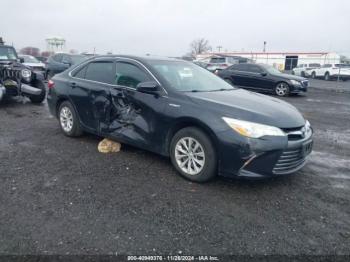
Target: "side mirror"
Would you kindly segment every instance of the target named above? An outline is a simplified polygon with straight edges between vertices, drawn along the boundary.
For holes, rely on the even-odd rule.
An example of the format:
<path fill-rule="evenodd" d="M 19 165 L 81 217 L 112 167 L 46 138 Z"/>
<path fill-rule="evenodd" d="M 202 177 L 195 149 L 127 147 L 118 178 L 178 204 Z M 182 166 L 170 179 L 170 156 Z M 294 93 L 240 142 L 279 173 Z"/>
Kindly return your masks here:
<path fill-rule="evenodd" d="M 24 58 L 20 57 L 22 58 L 19 58 L 19 62 L 22 63 L 24 63 Z"/>
<path fill-rule="evenodd" d="M 267 72 L 261 72 L 261 76 L 267 76 Z"/>
<path fill-rule="evenodd" d="M 158 83 L 153 81 L 148 81 L 150 82 L 143 82 L 139 83 L 136 87 L 136 90 L 143 93 L 153 94 L 157 93 L 160 89 L 159 85 Z"/>

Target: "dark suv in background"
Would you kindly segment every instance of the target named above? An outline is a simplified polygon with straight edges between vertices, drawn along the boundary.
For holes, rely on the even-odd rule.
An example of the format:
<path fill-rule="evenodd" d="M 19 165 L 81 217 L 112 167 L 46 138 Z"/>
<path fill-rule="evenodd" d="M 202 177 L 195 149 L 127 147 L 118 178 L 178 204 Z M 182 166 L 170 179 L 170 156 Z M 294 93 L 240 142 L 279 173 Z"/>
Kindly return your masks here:
<path fill-rule="evenodd" d="M 271 66 L 264 64 L 256 64 L 247 63 L 243 64 L 236 64 L 231 66 L 226 69 L 222 70 L 217 70 L 216 74 L 222 78 L 227 82 L 238 87 L 260 91 L 273 93 L 279 96 L 286 96 L 292 93 L 296 93 L 307 92 L 308 82 L 306 78 L 296 76 L 283 73 Z"/>
<path fill-rule="evenodd" d="M 47 79 L 51 79 L 54 75 L 62 72 L 67 69 L 71 66 L 75 64 L 77 64 L 83 61 L 89 57 L 82 55 L 77 55 L 62 53 L 58 53 L 49 57 L 47 61 L 46 68 L 46 77 Z"/>

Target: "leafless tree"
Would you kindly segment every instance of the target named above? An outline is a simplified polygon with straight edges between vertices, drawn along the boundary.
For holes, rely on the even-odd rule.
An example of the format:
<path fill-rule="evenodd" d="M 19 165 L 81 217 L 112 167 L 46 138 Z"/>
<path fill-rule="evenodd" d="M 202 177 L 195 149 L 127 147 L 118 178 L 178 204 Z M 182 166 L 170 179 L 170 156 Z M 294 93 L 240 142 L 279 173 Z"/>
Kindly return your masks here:
<path fill-rule="evenodd" d="M 211 45 L 210 47 L 209 41 L 203 38 L 200 38 L 193 40 L 190 45 L 191 52 L 193 56 L 212 50 Z"/>

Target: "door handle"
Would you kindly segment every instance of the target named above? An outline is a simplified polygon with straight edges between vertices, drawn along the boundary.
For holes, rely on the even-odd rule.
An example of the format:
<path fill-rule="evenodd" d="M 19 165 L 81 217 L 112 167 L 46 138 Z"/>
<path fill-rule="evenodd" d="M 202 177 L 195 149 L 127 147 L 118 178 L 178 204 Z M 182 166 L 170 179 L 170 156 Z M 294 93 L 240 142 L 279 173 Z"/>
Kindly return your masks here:
<path fill-rule="evenodd" d="M 70 86 L 73 88 L 74 88 L 78 85 L 74 82 L 70 82 Z"/>

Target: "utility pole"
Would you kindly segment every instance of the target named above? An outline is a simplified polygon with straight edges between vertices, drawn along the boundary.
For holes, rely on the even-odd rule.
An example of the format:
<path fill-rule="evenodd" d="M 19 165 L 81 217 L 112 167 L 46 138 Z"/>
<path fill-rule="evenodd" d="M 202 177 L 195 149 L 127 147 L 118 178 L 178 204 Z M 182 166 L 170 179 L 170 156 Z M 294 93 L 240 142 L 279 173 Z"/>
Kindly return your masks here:
<path fill-rule="evenodd" d="M 223 47 L 219 45 L 220 46 L 217 46 L 218 51 L 220 54 L 220 52 L 222 48 Z"/>
<path fill-rule="evenodd" d="M 263 50 L 264 54 L 266 51 L 266 46 L 267 42 L 265 41 L 263 43 L 264 45 Z"/>

